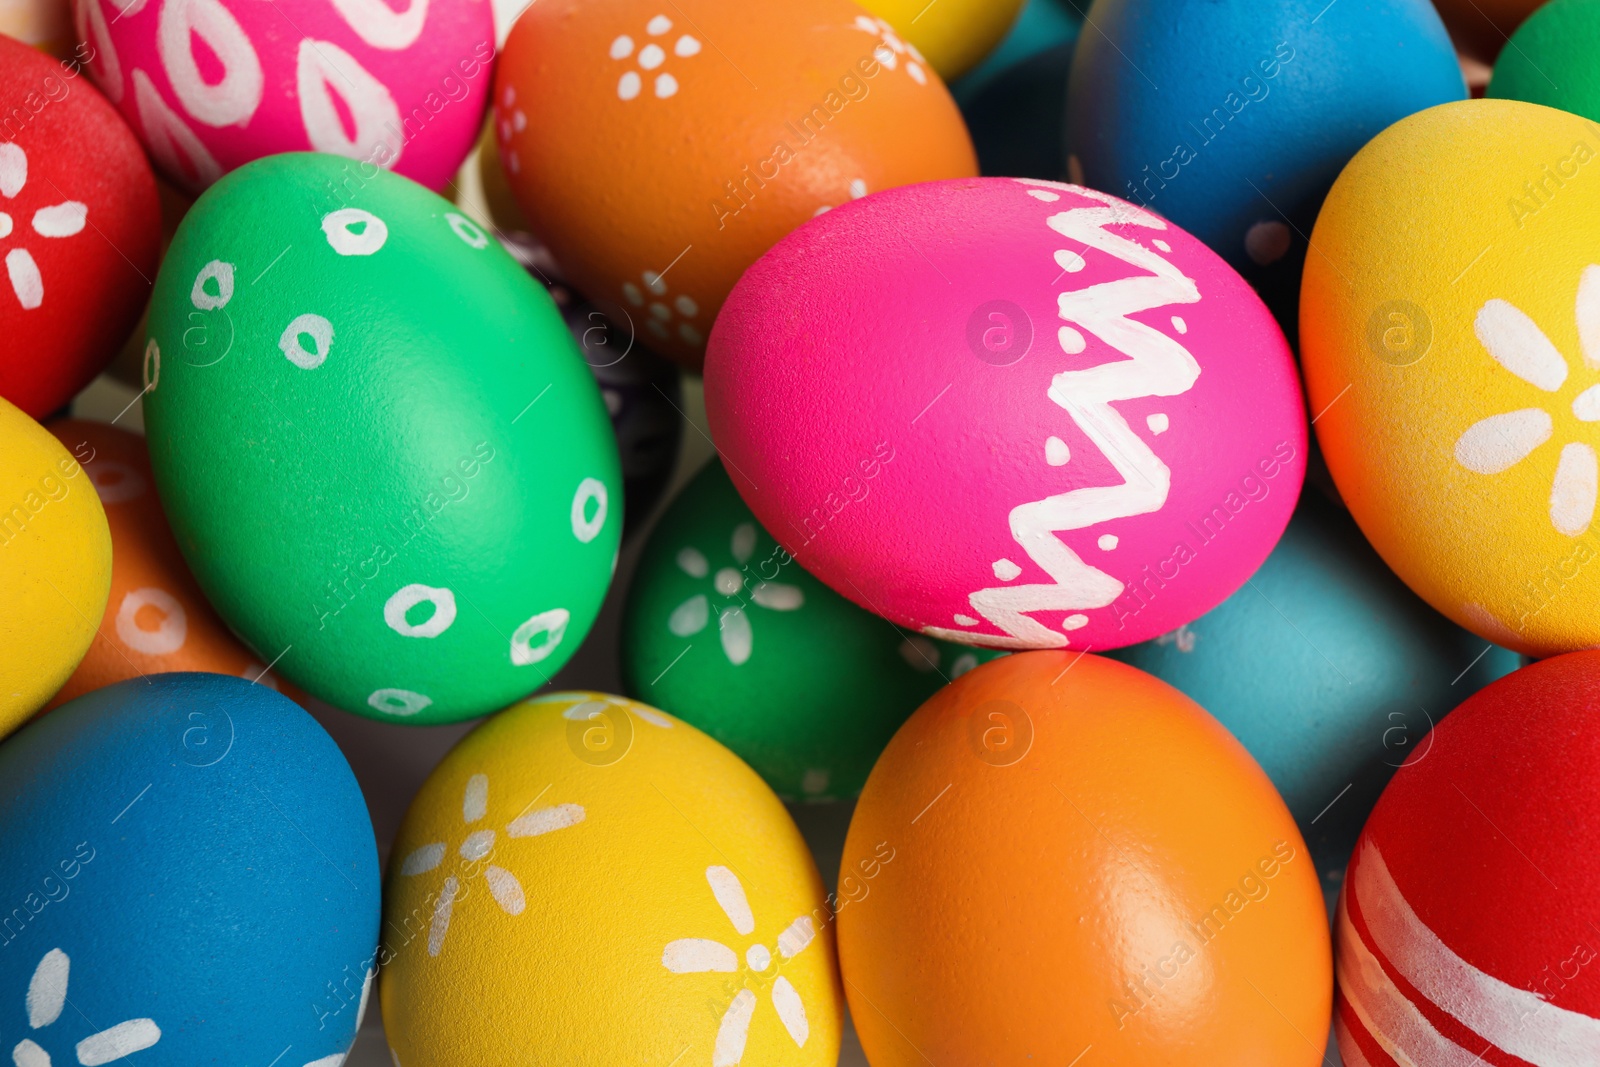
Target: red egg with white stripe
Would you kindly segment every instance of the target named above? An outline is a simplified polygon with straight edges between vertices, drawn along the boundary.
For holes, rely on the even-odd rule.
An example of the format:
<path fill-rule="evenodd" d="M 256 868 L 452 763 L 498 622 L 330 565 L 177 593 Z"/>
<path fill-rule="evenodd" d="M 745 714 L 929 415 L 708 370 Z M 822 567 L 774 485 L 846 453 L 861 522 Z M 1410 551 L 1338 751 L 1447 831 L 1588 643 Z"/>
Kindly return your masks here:
<path fill-rule="evenodd" d="M 1600 1057 L 1600 826 L 1600 651 L 1581 651 L 1546 660 L 1508 675 L 1466 701 L 1435 729 L 1392 780 L 1364 830 L 1348 874 L 1338 911 L 1338 1000 L 1334 1026 L 1346 1067 L 1592 1067 Z"/>

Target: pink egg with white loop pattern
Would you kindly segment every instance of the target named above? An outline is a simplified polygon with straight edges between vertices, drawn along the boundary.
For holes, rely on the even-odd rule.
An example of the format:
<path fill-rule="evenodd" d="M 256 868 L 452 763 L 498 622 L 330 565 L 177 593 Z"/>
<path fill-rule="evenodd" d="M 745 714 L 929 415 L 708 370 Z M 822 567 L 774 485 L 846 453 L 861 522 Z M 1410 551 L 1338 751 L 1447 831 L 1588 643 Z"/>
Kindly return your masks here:
<path fill-rule="evenodd" d="M 990 647 L 1108 649 L 1154 638 L 1200 616 L 1244 584 L 1280 538 L 1302 485 L 1308 440 L 1294 356 L 1271 315 L 1246 282 L 1201 242 L 1152 213 L 1102 193 L 1054 182 L 981 177 L 900 187 L 839 207 L 795 230 L 746 272 L 719 315 L 708 348 L 705 392 L 713 437 L 745 501 L 796 560 L 843 595 L 898 624 L 941 638 Z"/>
<path fill-rule="evenodd" d="M 233 168 L 268 154 L 310 150 L 351 157 L 352 183 L 370 178 L 377 167 L 389 168 L 436 190 L 448 183 L 474 144 L 492 83 L 495 33 L 490 0 L 412 0 L 399 11 L 385 0 L 72 0 L 77 34 L 87 44 L 88 66 L 98 86 L 119 109 L 165 175 L 190 191 L 201 191 Z"/>

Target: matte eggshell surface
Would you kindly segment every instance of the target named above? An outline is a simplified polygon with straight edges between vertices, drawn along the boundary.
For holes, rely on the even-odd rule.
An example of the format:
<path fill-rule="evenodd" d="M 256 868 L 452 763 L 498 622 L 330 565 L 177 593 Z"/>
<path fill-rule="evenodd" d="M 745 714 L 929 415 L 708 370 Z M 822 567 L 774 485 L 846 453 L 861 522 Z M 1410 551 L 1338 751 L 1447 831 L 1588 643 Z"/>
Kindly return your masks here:
<path fill-rule="evenodd" d="M 201 671 L 238 676 L 276 688 L 279 681 L 231 634 L 201 593 L 175 543 L 156 493 L 144 438 L 112 426 L 78 420 L 52 422 L 48 430 L 81 459 L 89 480 L 104 507 L 111 533 L 112 553 L 110 593 L 100 625 L 82 663 L 49 703 L 52 708 L 83 694 L 127 678 L 179 671 Z"/>
<path fill-rule="evenodd" d="M 1553 0 L 1538 9 L 1513 35 L 1514 46 L 1506 48 L 1497 60 L 1486 95 L 1492 98 L 1516 99 L 1557 108 L 1600 121 L 1600 70 L 1592 60 L 1600 46 L 1600 6 L 1589 0 Z"/>
<path fill-rule="evenodd" d="M 1218 723 L 1178 691 L 1136 669 L 1091 655 L 1036 650 L 985 664 L 945 688 L 907 720 L 874 769 L 853 817 L 844 851 L 838 916 L 841 965 L 854 1023 L 873 1067 L 935 1063 L 1068 1064 L 1085 1053 L 1120 1067 L 1239 1064 L 1314 1067 L 1328 1026 L 1332 978 L 1326 915 L 1314 867 L 1287 810 L 1260 769 Z"/>
<path fill-rule="evenodd" d="M 155 272 L 160 236 L 160 216 L 153 174 L 133 133 L 73 62 L 62 62 L 0 34 L 0 101 L 6 102 L 0 128 L 0 289 L 0 395 L 36 419 L 60 409 L 113 358 L 142 313 Z"/>
<path fill-rule="evenodd" d="M 347 164 L 334 156 L 290 153 L 246 165 L 203 195 L 182 223 L 162 267 L 151 311 L 144 404 L 151 463 L 172 530 L 201 588 L 233 630 L 276 672 L 320 699 L 370 717 L 415 723 L 453 721 L 490 713 L 545 684 L 588 633 L 610 581 L 620 540 L 622 493 L 615 442 L 598 389 L 550 298 L 491 237 L 437 195 L 383 170 L 337 198 L 328 190 Z"/>
<path fill-rule="evenodd" d="M 1068 96 L 1068 144 L 1074 160 L 1073 179 L 1148 207 L 1207 243 L 1253 283 L 1291 333 L 1309 234 L 1323 198 L 1346 162 L 1370 139 L 1395 121 L 1424 108 L 1466 97 L 1465 85 L 1448 37 L 1430 0 L 1384 0 L 1380 3 L 1328 4 L 1327 0 L 1103 0 L 1094 13 L 1095 30 L 1080 35 Z"/>
<path fill-rule="evenodd" d="M 494 120 L 502 163 L 532 229 L 547 243 L 578 289 L 592 298 L 624 302 L 641 325 L 640 341 L 696 370 L 718 309 L 742 272 L 777 240 L 821 211 L 891 186 L 976 173 L 976 160 L 959 113 L 936 73 L 886 25 L 847 0 L 696 0 L 681 7 L 655 0 L 540 0 L 520 17 L 507 40 L 496 76 Z"/>
<path fill-rule="evenodd" d="M 0 601 L 9 606 L 0 616 L 0 738 L 11 731 L 41 707 L 66 682 L 88 650 L 106 605 L 112 570 L 112 544 L 104 510 L 79 460 L 46 430 L 0 398 L 0 583 Z"/>
<path fill-rule="evenodd" d="M 240 679 L 193 672 L 124 681 L 72 701 L 0 745 L 0 898 L 8 902 L 0 958 L 0 1020 L 15 1063 L 33 1065 L 278 1063 L 279 1067 L 333 1067 L 355 1039 L 376 957 L 380 909 L 377 852 L 362 792 L 337 746 L 309 715 L 279 694 Z"/>
<path fill-rule="evenodd" d="M 956 78 L 978 64 L 1005 36 L 1023 6 L 1023 0 L 947 0 L 936 7 L 925 0 L 868 0 L 863 6 L 886 21 L 911 44 L 926 54 L 931 65 L 947 80 Z"/>
<path fill-rule="evenodd" d="M 395 843 L 387 877 L 382 1005 L 389 1045 L 404 1067 L 522 1067 L 534 1049 L 541 1061 L 579 1067 L 676 1062 L 677 1067 L 832 1067 L 838 1059 L 842 1009 L 830 915 L 810 852 L 781 803 L 740 760 L 695 728 L 642 704 L 600 694 L 568 692 L 527 701 L 493 717 L 466 737 L 433 772 L 413 802 Z"/>
<path fill-rule="evenodd" d="M 416 0 L 400 12 L 384 0 L 276 0 L 270 3 L 230 0 L 73 0 L 76 29 L 91 51 L 89 69 L 106 95 L 117 105 L 167 177 L 190 190 L 201 191 L 231 169 L 268 154 L 311 150 L 336 154 L 394 170 L 438 190 L 454 175 L 478 134 L 492 76 L 495 36 L 490 0 Z M 347 175 L 365 172 L 352 163 Z"/>
<path fill-rule="evenodd" d="M 1600 184 L 1586 180 L 1600 143 L 1590 122 L 1565 112 L 1517 101 L 1479 100 L 1441 106 L 1404 120 L 1374 139 L 1343 172 L 1318 219 L 1302 297 L 1301 351 L 1319 440 L 1338 490 L 1368 539 L 1400 577 L 1437 609 L 1488 640 L 1537 657 L 1600 644 L 1600 540 L 1593 526 L 1600 469 L 1600 249 Z"/>
<path fill-rule="evenodd" d="M 1287 345 L 1265 307 L 1238 275 L 1194 238 L 1155 216 L 1101 193 L 1039 180 L 967 179 L 891 190 L 829 213 L 784 240 L 744 276 L 718 322 L 707 363 L 707 408 L 713 436 L 752 511 L 801 564 L 855 603 L 931 636 L 992 647 L 1115 648 L 1157 636 L 1201 614 L 1233 592 L 1264 559 L 1286 524 L 1303 479 L 1306 434 L 1297 374 Z"/>
<path fill-rule="evenodd" d="M 1592 771 L 1600 755 L 1600 652 L 1583 650 L 1536 663 L 1494 683 L 1455 709 L 1397 773 L 1365 828 L 1341 898 L 1337 935 L 1339 993 L 1336 1032 L 1345 1063 L 1369 1065 L 1483 1063 L 1581 1064 L 1591 1062 L 1600 1043 L 1600 984 L 1594 980 L 1598 939 L 1592 918 L 1600 898 L 1600 781 Z"/>

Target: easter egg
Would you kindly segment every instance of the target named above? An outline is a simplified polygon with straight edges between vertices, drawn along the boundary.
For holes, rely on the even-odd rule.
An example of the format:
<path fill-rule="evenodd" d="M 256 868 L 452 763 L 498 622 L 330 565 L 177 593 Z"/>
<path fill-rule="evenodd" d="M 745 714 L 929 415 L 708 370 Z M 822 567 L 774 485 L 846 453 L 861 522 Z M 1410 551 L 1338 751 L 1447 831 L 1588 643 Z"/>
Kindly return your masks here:
<path fill-rule="evenodd" d="M 1600 944 L 1591 916 L 1600 897 L 1600 869 L 1594 861 L 1600 793 L 1592 768 L 1600 754 L 1600 652 L 1582 651 L 1533 664 L 1491 684 L 1452 712 L 1396 773 L 1361 836 L 1339 904 L 1337 935 L 1338 983 L 1335 1032 L 1346 1067 L 1485 1063 L 1561 1065 L 1591 1063 L 1600 1047 L 1600 994 L 1592 977 Z"/>
<path fill-rule="evenodd" d="M 1327 5 L 1327 0 L 1233 0 L 1197 5 L 1180 0 L 1105 0 L 1094 14 L 1098 31 L 1080 36 L 1068 98 L 1068 145 L 1074 161 L 1073 180 L 1108 191 L 1159 213 L 1206 242 L 1255 285 L 1291 334 L 1306 245 L 1319 205 L 1343 166 L 1371 137 L 1412 112 L 1466 96 L 1465 84 L 1447 34 L 1429 0 L 1393 0 L 1380 4 Z"/>
<path fill-rule="evenodd" d="M 1435 613 L 1386 568 L 1345 512 L 1308 491 L 1276 548 L 1244 588 L 1196 621 L 1158 639 L 1109 654 L 1170 683 L 1211 711 L 1265 769 L 1308 841 L 1323 877 L 1336 889 L 1356 839 L 1386 782 L 1436 721 L 1473 691 L 1520 666 L 1520 656 L 1480 640 Z"/>
<path fill-rule="evenodd" d="M 1339 177 L 1312 237 L 1321 254 L 1308 258 L 1302 302 L 1302 358 L 1319 441 L 1342 498 L 1384 561 L 1434 608 L 1490 641 L 1536 657 L 1600 644 L 1600 617 L 1592 610 L 1600 591 L 1600 539 L 1592 526 L 1600 471 L 1594 446 L 1600 443 L 1600 266 L 1592 245 L 1600 230 L 1600 191 L 1581 179 L 1599 144 L 1591 123 L 1565 112 L 1517 101 L 1479 100 L 1443 106 L 1403 120 L 1373 140 Z"/>
<path fill-rule="evenodd" d="M 786 800 L 848 799 L 858 793 L 874 761 L 902 721 L 941 686 L 995 654 L 910 635 L 844 599 L 802 569 L 756 521 L 719 462 L 712 461 L 688 484 L 654 527 L 629 591 L 622 644 L 623 673 L 628 692 L 701 728 L 743 758 Z"/>
<path fill-rule="evenodd" d="M 697 370 L 717 311 L 742 272 L 781 237 L 818 213 L 887 187 L 976 173 L 973 151 L 959 114 L 937 74 L 886 25 L 847 0 L 776 0 L 753 7 L 738 0 L 705 0 L 689 14 L 653 0 L 541 0 L 517 19 L 500 58 L 493 104 L 501 160 L 531 228 L 548 245 L 578 290 L 595 299 L 621 301 L 639 318 L 641 342 Z"/>
<path fill-rule="evenodd" d="M 87 65 L 96 82 L 134 128 L 162 172 L 180 186 L 199 192 L 236 167 L 270 154 L 310 150 L 357 161 L 327 177 L 331 186 L 360 186 L 374 168 L 388 168 L 438 190 L 454 175 L 477 137 L 489 91 L 496 43 L 490 0 L 417 0 L 401 12 L 382 0 L 337 0 L 330 4 L 296 0 L 260 4 L 239 0 L 72 0 L 78 37 L 92 50 Z"/>
<path fill-rule="evenodd" d="M 921 51 L 941 77 L 952 80 L 975 66 L 1003 40 L 1023 6 L 1023 0 L 948 0 L 936 7 L 921 0 L 866 0 L 863 6 L 895 28 L 908 45 Z"/>
<path fill-rule="evenodd" d="M 1494 62 L 1509 38 L 1523 21 L 1545 4 L 1547 0 L 1435 0 L 1436 6 L 1458 47 L 1465 53 L 1488 62 Z"/>
<path fill-rule="evenodd" d="M 199 671 L 239 676 L 277 689 L 277 679 L 228 630 L 201 594 L 175 543 L 157 497 L 143 437 L 108 425 L 76 420 L 52 422 L 49 429 L 80 461 L 105 510 L 112 543 L 110 591 L 98 631 L 78 668 L 50 702 L 51 708 L 123 679 L 168 672 Z"/>
<path fill-rule="evenodd" d="M 891 621 L 940 639 L 1000 648 L 1109 648 L 1154 638 L 1216 606 L 1255 570 L 1283 531 L 1302 482 L 1307 444 L 1294 359 L 1270 314 L 1242 279 L 1199 241 L 1143 209 L 1100 192 L 1047 181 L 988 178 L 933 183 L 876 194 L 811 222 L 774 248 L 744 276 L 716 325 L 706 368 L 706 401 L 712 435 L 743 498 L 786 551 L 840 594 Z"/>
<path fill-rule="evenodd" d="M 0 892 L 7 908 L 0 932 L 0 1019 L 18 1065 L 141 1063 L 277 1063 L 294 1067 L 338 1067 L 355 1038 L 375 969 L 380 912 L 378 858 L 365 802 L 345 759 L 329 736 L 299 707 L 263 686 L 217 675 L 184 672 L 124 681 L 73 700 L 0 745 L 0 817 L 7 829 L 0 847 Z"/>
<path fill-rule="evenodd" d="M 61 408 L 111 360 L 143 311 L 157 263 L 160 223 L 154 179 L 139 144 L 117 113 L 84 78 L 76 61 L 58 61 L 15 40 L 0 35 L 0 99 L 8 101 L 0 121 L 0 253 L 7 277 L 0 285 L 0 331 L 7 340 L 0 352 L 0 396 L 39 419 Z"/>
<path fill-rule="evenodd" d="M 14 38 L 51 54 L 64 57 L 72 51 L 74 45 L 71 22 L 70 4 L 65 0 L 0 0 L 0 35 Z"/>
<path fill-rule="evenodd" d="M 112 545 L 104 510 L 80 462 L 59 441 L 13 406 L 0 398 L 0 564 L 0 598 L 8 607 L 0 618 L 0 738 L 38 710 L 66 682 L 88 650 L 106 606 L 112 567 Z"/>
<path fill-rule="evenodd" d="M 381 1000 L 391 1053 L 406 1067 L 442 1067 L 467 1062 L 490 1067 L 526 1064 L 530 1049 L 543 1061 L 574 1066 L 654 1062 L 682 1067 L 828 1065 L 838 1061 L 842 1010 L 830 914 L 811 854 L 783 806 L 746 765 L 702 732 L 647 706 L 604 694 L 568 692 L 528 700 L 484 722 L 453 749 L 419 791 L 398 834 L 388 872 Z"/>
<path fill-rule="evenodd" d="M 348 163 L 323 154 L 288 154 L 248 164 L 213 187 L 186 216 L 161 268 L 150 318 L 144 405 L 152 469 L 178 544 L 209 601 L 263 663 L 319 699 L 370 717 L 415 723 L 454 721 L 495 711 L 547 682 L 587 634 L 610 582 L 620 538 L 622 496 L 616 450 L 599 392 L 550 298 L 491 237 L 440 197 L 376 167 L 361 186 L 336 199 L 327 190 Z"/>
<path fill-rule="evenodd" d="M 1594 120 L 1600 119 L 1600 73 L 1590 61 L 1600 43 L 1600 6 L 1589 0 L 1553 0 L 1537 10 L 1512 36 L 1513 45 L 1500 52 L 1486 96 L 1519 100 L 1557 108 Z"/>
<path fill-rule="evenodd" d="M 1323 1048 L 1309 1039 L 1327 1034 L 1332 977 L 1326 918 L 1316 873 L 1293 821 L 1263 772 L 1217 722 L 1179 691 L 1133 668 L 1081 652 L 1033 651 L 983 665 L 942 690 L 907 721 L 876 764 L 854 814 L 844 849 L 838 913 L 840 961 L 853 1023 L 873 1067 L 922 1063 L 1069 1064 L 1078 1056 L 1123 1066 L 1248 1063 L 1313 1067 Z"/>

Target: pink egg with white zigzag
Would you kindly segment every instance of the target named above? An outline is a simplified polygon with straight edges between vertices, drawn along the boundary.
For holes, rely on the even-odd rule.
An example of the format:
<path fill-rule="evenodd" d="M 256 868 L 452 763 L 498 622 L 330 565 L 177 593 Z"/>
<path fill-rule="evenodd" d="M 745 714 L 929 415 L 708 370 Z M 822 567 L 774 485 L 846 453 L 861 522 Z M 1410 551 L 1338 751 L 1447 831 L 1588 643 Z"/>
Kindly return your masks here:
<path fill-rule="evenodd" d="M 1270 552 L 1286 524 L 1304 478 L 1307 429 L 1294 357 L 1271 315 L 1248 285 L 1203 243 L 1158 216 L 1101 192 L 1053 182 L 981 177 L 887 190 L 823 214 L 782 240 L 744 275 L 715 323 L 706 364 L 707 403 L 713 437 L 738 488 L 764 525 L 802 565 L 849 599 L 897 623 L 940 638 L 1000 648 L 1113 648 L 1153 638 L 1201 615 L 1241 586 Z"/>
<path fill-rule="evenodd" d="M 438 190 L 452 177 L 476 140 L 491 84 L 495 36 L 490 0 L 412 0 L 402 11 L 381 0 L 73 0 L 74 19 L 94 80 L 138 134 L 163 174 L 188 190 L 199 192 L 230 170 L 259 157 L 280 152 L 316 151 L 351 157 L 351 191 L 382 166 Z"/>

